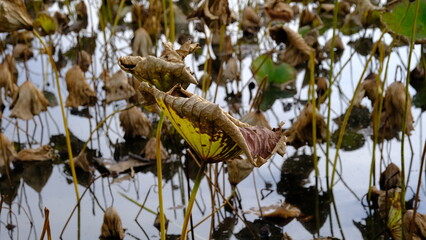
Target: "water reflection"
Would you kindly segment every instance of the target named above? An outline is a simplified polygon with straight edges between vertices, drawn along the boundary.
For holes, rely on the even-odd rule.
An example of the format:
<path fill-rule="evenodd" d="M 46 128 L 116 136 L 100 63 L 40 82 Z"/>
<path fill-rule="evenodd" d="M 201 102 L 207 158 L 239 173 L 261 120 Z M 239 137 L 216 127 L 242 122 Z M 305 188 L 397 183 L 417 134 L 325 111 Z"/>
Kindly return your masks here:
<path fill-rule="evenodd" d="M 315 186 L 306 186 L 309 182 L 309 177 L 314 169 L 314 159 L 312 155 L 308 155 L 304 153 L 299 155 L 290 156 L 283 164 L 281 171 L 281 176 L 280 180 L 277 184 L 277 192 L 285 197 L 285 202 L 293 205 L 300 209 L 302 217 L 297 219 L 304 227 L 307 230 L 312 234 L 316 234 L 324 224 L 330 213 L 330 193 L 327 191 L 320 191 Z"/>

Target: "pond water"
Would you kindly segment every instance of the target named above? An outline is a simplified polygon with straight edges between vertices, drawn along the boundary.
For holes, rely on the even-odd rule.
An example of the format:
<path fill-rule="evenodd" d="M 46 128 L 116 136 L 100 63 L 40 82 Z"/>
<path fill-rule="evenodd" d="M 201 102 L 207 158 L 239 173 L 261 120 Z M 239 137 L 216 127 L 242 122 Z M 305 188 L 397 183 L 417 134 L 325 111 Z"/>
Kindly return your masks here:
<path fill-rule="evenodd" d="M 206 170 L 211 178 L 217 170 L 216 191 L 207 176 L 202 179 L 193 210 L 189 236 L 198 239 L 281 239 L 285 232 L 294 239 L 308 239 L 331 236 L 341 239 L 374 239 L 385 233 L 383 223 L 375 209 L 369 208 L 366 197 L 370 184 L 370 171 L 373 152 L 372 127 L 368 125 L 359 131 L 364 139 L 362 146 L 350 151 L 340 150 L 333 189 L 329 189 L 326 172 L 331 170 L 336 152 L 335 143 L 331 144 L 326 162 L 326 143 L 318 143 L 315 151 L 318 158 L 318 177 L 314 168 L 314 148 L 308 145 L 297 148 L 288 145 L 284 157 L 276 155 L 237 185 L 236 196 L 232 198 L 226 163 L 210 164 Z M 39 239 L 45 219 L 45 208 L 49 210 L 49 219 L 52 239 L 99 239 L 104 210 L 112 205 L 117 210 L 125 230 L 125 239 L 160 239 L 160 233 L 154 225 L 159 210 L 156 161 L 115 176 L 105 176 L 99 166 L 92 175 L 77 168 L 78 186 L 81 199 L 78 207 L 70 169 L 65 162 L 68 158 L 60 107 L 55 106 L 28 121 L 10 118 L 10 98 L 3 97 L 5 107 L 1 124 L 3 134 L 15 143 L 17 149 L 34 148 L 47 144 L 52 146 L 57 156 L 54 160 L 38 162 L 14 162 L 10 168 L 2 168 L 0 182 L 2 205 L 0 216 L 0 239 Z M 96 90 L 98 100 L 94 106 L 75 109 L 65 108 L 74 156 L 78 154 L 96 126 L 107 116 L 117 110 L 127 108 L 125 99 L 107 105 L 102 101 L 106 95 L 100 75 L 106 67 L 113 73 L 119 70 L 118 57 L 130 55 L 132 50 L 129 44 L 134 32 L 125 24 L 119 25 L 113 35 L 110 28 L 105 29 L 105 36 L 114 35 L 106 44 L 103 32 L 98 29 L 98 11 L 101 1 L 85 1 L 88 8 L 90 21 L 87 28 L 78 33 L 58 34 L 43 38 L 56 44 L 56 50 L 66 52 L 80 40 L 83 48 L 92 48 L 82 43 L 93 36 L 95 46 L 92 65 L 85 76 Z M 188 152 L 189 146 L 176 134 L 172 136 L 173 128 L 167 121 L 161 139 L 170 156 L 163 164 L 163 195 L 165 215 L 168 220 L 167 239 L 177 239 L 180 234 L 189 197 L 198 169 Z M 217 102 L 224 110 L 231 111 L 237 105 L 241 114 L 249 111 L 253 94 L 258 90 L 258 83 L 251 91 L 249 85 L 256 82 L 250 67 L 254 58 L 278 46 L 270 37 L 264 24 L 258 34 L 259 43 L 238 45 L 244 56 L 239 64 L 240 82 L 227 83 L 226 87 L 220 86 L 215 98 L 216 83 L 212 84 L 206 95 L 206 99 Z M 363 37 L 371 37 L 373 43 L 379 39 L 380 31 L 370 29 L 342 38 L 346 50 L 335 65 L 334 75 L 343 69 L 332 88 L 331 101 L 331 119 L 336 118 L 345 113 L 368 58 L 355 52 L 348 43 Z M 118 114 L 114 114 L 93 135 L 88 144 L 89 159 L 95 162 L 124 161 L 139 156 L 146 143 L 146 138 L 125 139 Z M 281 121 L 285 122 L 284 129 L 289 129 L 301 112 L 308 98 L 309 87 L 305 83 L 305 69 L 300 68 L 294 83 L 294 93 L 289 97 L 279 97 L 263 112 L 273 128 Z M 425 139 L 423 126 L 426 122 L 420 108 L 413 107 L 414 129 L 404 143 L 405 176 L 409 176 L 406 199 L 413 199 L 420 173 L 420 160 Z M 52 93 L 58 99 L 54 77 L 46 55 L 39 53 L 42 46 L 36 38 L 33 42 L 34 55 L 30 60 L 16 62 L 19 71 L 18 86 L 29 79 L 39 88 Z M 376 159 L 382 159 L 382 163 L 376 163 L 374 185 L 378 186 L 380 173 L 391 161 L 401 168 L 401 141 L 395 138 L 384 142 L 376 151 Z M 385 88 L 396 80 L 405 80 L 409 48 L 400 46 L 391 53 Z M 269 219 L 260 217 L 259 207 L 278 206 L 285 203 L 297 207 L 301 213 L 300 217 L 285 219 Z M 215 51 L 212 46 L 203 45 L 202 50 L 187 57 L 184 61 L 198 79 L 204 74 L 202 67 L 209 53 Z M 61 92 L 64 99 L 68 96 L 65 80 L 66 71 L 73 65 L 69 59 L 60 71 Z M 238 22 L 227 29 L 234 47 L 242 34 L 238 30 Z M 241 102 L 231 106 L 225 99 L 232 91 L 241 90 Z M 191 23 L 187 26 L 195 42 L 205 42 L 205 35 L 195 31 L 195 24 Z M 166 37 L 163 33 L 155 44 L 157 56 L 161 54 Z M 374 57 L 367 70 L 377 73 L 381 62 Z M 145 112 L 154 129 L 159 119 L 158 114 Z M 333 33 L 329 30 L 317 38 L 322 47 Z M 422 54 L 420 47 L 415 46 L 411 70 Z M 192 85 L 186 90 L 202 96 L 201 89 Z M 66 11 L 66 7 L 56 3 L 48 9 Z M 419 195 L 420 200 L 425 199 L 426 189 L 422 183 Z M 421 200 L 417 211 L 426 215 L 426 207 Z M 12 44 L 7 44 L 1 58 L 12 51 Z M 340 127 L 332 120 L 329 130 L 333 133 Z M 327 106 L 323 103 L 318 113 L 327 116 Z M 230 2 L 241 10 L 248 3 Z M 361 102 L 370 112 L 372 108 L 368 99 Z M 323 61 L 321 69 L 328 70 L 331 61 Z M 389 45 L 393 38 L 387 33 L 383 41 Z M 234 210 L 225 204 L 225 198 L 233 203 Z M 7 34 L 0 33 L 0 41 L 6 41 Z M 417 92 L 410 86 L 409 91 L 413 97 Z M 130 23 L 129 11 L 123 20 Z M 297 28 L 296 20 L 289 26 Z M 73 7 L 79 2 L 70 1 Z M 385 78 L 385 70 L 380 77 Z"/>

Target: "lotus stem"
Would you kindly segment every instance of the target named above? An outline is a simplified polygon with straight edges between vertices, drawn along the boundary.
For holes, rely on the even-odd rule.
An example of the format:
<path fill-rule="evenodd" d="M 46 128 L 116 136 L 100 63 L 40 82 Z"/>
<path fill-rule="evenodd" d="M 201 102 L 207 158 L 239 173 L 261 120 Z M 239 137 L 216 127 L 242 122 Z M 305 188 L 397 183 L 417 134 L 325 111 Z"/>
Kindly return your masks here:
<path fill-rule="evenodd" d="M 332 189 L 334 184 L 334 179 L 336 170 L 337 160 L 339 156 L 339 151 L 342 143 L 343 137 L 349 117 L 353 108 L 356 95 L 354 94 L 350 102 L 350 104 L 344 117 L 340 130 L 337 143 L 336 146 L 336 151 L 334 159 L 333 164 L 332 174 L 330 184 L 330 189 Z M 358 92 L 360 88 L 361 84 L 362 81 L 367 70 L 367 68 L 372 59 L 377 48 L 381 40 L 386 32 L 382 32 L 378 41 L 374 44 L 370 54 L 369 58 L 368 58 L 362 73 L 356 87 L 355 92 Z"/>
<path fill-rule="evenodd" d="M 173 0 L 169 0 L 169 3 L 170 19 L 169 39 L 173 44 L 175 40 L 175 22 L 174 11 Z"/>
<path fill-rule="evenodd" d="M 59 104 L 63 121 L 63 127 L 64 125 L 66 143 L 68 154 L 70 162 L 70 165 L 73 181 L 76 197 L 78 202 L 80 198 L 78 188 L 78 182 L 75 169 L 75 165 L 73 156 L 72 151 L 70 136 L 70 132 L 69 134 L 67 119 L 65 114 L 65 110 L 63 102 L 60 84 L 59 79 L 59 75 L 57 67 L 54 60 L 50 49 L 46 44 L 37 31 L 33 30 L 34 35 L 37 37 L 45 49 L 49 57 L 55 76 L 57 91 L 58 96 L 59 100 Z"/>
<path fill-rule="evenodd" d="M 180 240 L 185 240 L 187 239 L 188 227 L 189 221 L 192 214 L 192 209 L 195 202 L 196 196 L 202 179 L 204 175 L 204 170 L 206 163 L 203 161 L 201 165 L 195 180 L 193 188 L 191 192 L 190 198 L 187 206 L 183 224 L 182 229 Z"/>
<path fill-rule="evenodd" d="M 404 152 L 405 140 L 406 122 L 406 118 L 408 111 L 408 104 L 410 76 L 410 69 L 412 56 L 414 45 L 414 41 L 416 33 L 417 21 L 419 11 L 420 7 L 420 0 L 416 0 L 416 6 L 413 23 L 411 31 L 410 41 L 410 45 L 408 58 L 407 69 L 407 73 L 405 89 L 405 100 L 404 113 L 402 121 L 402 126 L 401 130 L 402 134 L 401 143 L 401 205 L 403 213 L 405 212 L 405 193 L 406 189 L 405 176 L 405 165 Z M 404 235 L 404 228 L 402 231 L 402 235 Z M 408 12 L 408 7 L 407 10 Z"/>
<path fill-rule="evenodd" d="M 121 0 L 120 3 L 118 10 L 116 14 L 112 28 L 112 30 L 110 36 L 110 37 L 114 36 L 116 28 L 117 25 L 119 20 L 120 14 L 124 6 L 124 4 L 125 0 Z"/>
<path fill-rule="evenodd" d="M 310 91 L 313 112 L 312 113 L 312 136 L 314 153 L 313 154 L 314 160 L 315 176 L 318 177 L 319 175 L 318 165 L 317 148 L 316 144 L 317 142 L 317 126 L 316 122 L 317 110 L 316 106 L 315 89 L 314 71 L 315 65 L 315 60 L 314 62 L 315 55 L 315 51 L 311 51 L 310 54 L 309 66 L 310 70 L 310 87 L 311 93 Z M 318 98 L 319 100 L 319 96 L 317 96 Z"/>
<path fill-rule="evenodd" d="M 161 112 L 160 117 L 160 119 L 157 126 L 156 137 L 156 159 L 157 165 L 158 187 L 159 209 L 160 224 L 160 228 L 161 240 L 165 240 L 166 238 L 166 234 L 165 221 L 163 203 L 162 181 L 162 164 L 161 151 L 160 146 L 161 142 L 160 138 L 162 126 L 164 121 L 164 114 L 165 113 Z"/>
<path fill-rule="evenodd" d="M 426 140 L 424 143 L 423 152 L 420 161 L 420 167 L 418 181 L 415 197 L 413 212 L 413 217 L 410 223 L 409 230 L 409 239 L 412 239 L 413 227 L 413 223 L 415 222 L 415 218 L 417 210 L 419 198 L 419 193 L 421 185 L 421 180 L 424 166 L 426 151 Z"/>
<path fill-rule="evenodd" d="M 334 50 L 335 42 L 335 37 L 337 25 L 337 20 L 338 10 L 340 5 L 338 0 L 334 0 L 333 19 L 333 26 L 331 43 L 330 52 L 330 66 L 328 82 L 329 84 L 327 94 L 327 100 L 328 98 L 327 107 L 327 119 L 326 126 L 327 130 L 326 135 L 326 162 L 325 160 L 326 168 L 326 181 L 328 186 L 329 169 L 329 165 L 328 162 L 330 151 L 330 134 L 331 112 L 331 100 L 332 86 L 334 82 L 332 82 L 334 71 L 334 60 L 335 54 Z"/>

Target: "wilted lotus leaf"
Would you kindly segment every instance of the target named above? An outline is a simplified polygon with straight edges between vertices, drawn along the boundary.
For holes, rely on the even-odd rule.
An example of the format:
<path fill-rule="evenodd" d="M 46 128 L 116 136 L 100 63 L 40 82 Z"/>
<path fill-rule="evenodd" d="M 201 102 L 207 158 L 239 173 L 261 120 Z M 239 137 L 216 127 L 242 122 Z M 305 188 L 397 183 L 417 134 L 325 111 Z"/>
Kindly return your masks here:
<path fill-rule="evenodd" d="M 14 99 L 10 108 L 12 109 L 10 117 L 17 118 L 24 120 L 30 120 L 36 115 L 43 111 L 46 111 L 49 103 L 42 93 L 37 88 L 33 83 L 27 80 L 19 88 L 17 94 L 15 94 Z"/>
<path fill-rule="evenodd" d="M 355 10 L 351 13 L 346 15 L 343 25 L 340 30 L 344 35 L 350 35 L 356 33 L 362 29 L 374 25 L 380 26 L 381 24 L 380 18 L 383 10 L 373 5 L 370 0 L 355 0 L 356 5 Z"/>
<path fill-rule="evenodd" d="M 31 47 L 26 44 L 16 44 L 13 48 L 12 53 L 13 57 L 17 60 L 22 61 L 26 61 L 33 57 L 34 54 L 31 48 Z"/>
<path fill-rule="evenodd" d="M 37 192 L 40 193 L 45 185 L 46 185 L 49 179 L 52 174 L 53 169 L 53 165 L 51 161 L 47 162 L 32 162 L 24 163 L 22 164 L 24 168 L 22 175 L 22 179 L 23 179 L 25 183 Z"/>
<path fill-rule="evenodd" d="M 384 111 L 382 114 L 380 134 L 383 133 L 384 135 L 383 137 L 389 140 L 398 134 L 402 129 L 402 125 L 405 108 L 406 100 L 407 97 L 407 113 L 405 121 L 405 133 L 411 136 L 411 131 L 414 130 L 413 123 L 414 123 L 413 116 L 411 110 L 411 98 L 408 93 L 405 92 L 405 87 L 403 83 L 399 82 L 394 82 L 387 88 L 384 101 Z M 408 96 L 405 95 L 408 94 Z"/>
<path fill-rule="evenodd" d="M 109 161 L 99 158 L 94 158 L 97 164 L 107 170 L 112 176 L 116 176 L 123 173 L 130 172 L 136 168 L 143 167 L 145 167 L 153 164 L 153 162 L 146 162 L 135 159 L 131 157 L 130 157 L 125 160 L 117 162 L 113 161 Z"/>
<path fill-rule="evenodd" d="M 235 186 L 247 177 L 253 170 L 254 166 L 247 159 L 238 157 L 237 158 L 231 159 L 226 161 L 227 164 L 228 178 L 229 181 L 232 186 Z"/>
<path fill-rule="evenodd" d="M 284 0 L 270 0 L 265 6 L 265 8 L 266 12 L 271 19 L 272 20 L 281 20 L 287 22 L 291 21 L 294 17 L 293 10 Z"/>
<path fill-rule="evenodd" d="M 58 11 L 57 10 L 54 14 L 54 17 L 58 26 L 58 31 L 62 33 L 64 31 L 68 24 L 70 20 L 68 16 L 64 13 L 62 13 Z"/>
<path fill-rule="evenodd" d="M 150 123 L 148 119 L 142 112 L 138 107 L 133 107 L 120 113 L 119 117 L 120 121 L 120 124 L 123 129 L 125 133 L 124 138 L 134 138 L 138 136 L 145 136 L 145 137 L 149 135 L 151 127 Z"/>
<path fill-rule="evenodd" d="M 240 120 L 253 126 L 256 126 L 265 127 L 269 129 L 271 129 L 270 125 L 264 114 L 259 110 L 255 111 L 253 111 L 249 112 L 243 116 Z"/>
<path fill-rule="evenodd" d="M 313 28 L 323 25 L 323 23 L 321 19 L 318 15 L 313 13 L 309 10 L 308 9 L 304 9 L 301 14 L 300 21 L 300 27 L 305 26 L 309 26 Z"/>
<path fill-rule="evenodd" d="M 326 79 L 323 77 L 319 77 L 315 79 L 317 80 L 316 81 L 317 89 L 316 87 L 317 99 L 317 103 L 320 104 L 324 103 L 327 97 L 326 93 L 328 88 Z"/>
<path fill-rule="evenodd" d="M 0 167 L 7 165 L 16 159 L 17 155 L 16 151 L 12 143 L 4 134 L 0 132 Z"/>
<path fill-rule="evenodd" d="M 120 57 L 119 61 L 119 65 L 123 70 L 132 74 L 140 81 L 144 81 L 156 86 L 159 89 L 163 91 L 168 91 L 175 85 L 179 83 L 186 88 L 190 83 L 197 84 L 197 81 L 188 67 L 186 67 L 183 61 L 186 55 L 190 53 L 196 49 L 198 45 L 191 44 L 189 41 L 180 47 L 181 48 L 179 52 L 174 50 L 171 43 L 164 43 L 165 50 L 159 58 L 151 56 L 144 57 L 136 56 L 128 56 Z"/>
<path fill-rule="evenodd" d="M 292 220 L 301 216 L 301 212 L 299 208 L 288 203 L 284 202 L 283 204 L 277 205 L 272 205 L 265 207 L 261 207 L 261 211 L 254 210 L 253 213 L 255 214 L 271 220 L 274 220 L 279 222 L 281 226 L 283 226 L 287 224 Z"/>
<path fill-rule="evenodd" d="M 68 27 L 66 28 L 65 33 L 71 32 L 79 33 L 81 30 L 86 28 L 88 24 L 88 20 L 87 7 L 84 1 L 82 0 L 76 5 L 75 6 L 75 10 L 77 14 L 77 18 L 75 22 Z"/>
<path fill-rule="evenodd" d="M 153 44 L 148 32 L 143 28 L 141 27 L 135 31 L 132 46 L 133 53 L 131 53 L 135 56 L 138 56 L 145 57 L 152 54 L 152 50 Z"/>
<path fill-rule="evenodd" d="M 313 49 L 307 44 L 300 34 L 286 26 L 278 26 L 280 25 L 269 28 L 271 38 L 278 44 L 283 42 L 286 46 L 285 52 L 281 56 L 280 54 L 280 59 L 289 64 L 293 66 L 297 66 L 297 65 L 305 63 L 309 59 L 310 53 Z"/>
<path fill-rule="evenodd" d="M 156 218 L 155 218 L 153 226 L 160 231 L 161 230 L 160 215 L 161 214 L 157 213 Z M 167 230 L 169 221 L 164 214 L 165 226 L 167 232 Z"/>
<path fill-rule="evenodd" d="M 13 64 L 11 68 L 11 64 L 5 59 L 0 65 L 0 89 L 4 87 L 4 92 L 10 96 L 16 95 L 15 94 L 18 89 L 18 87 L 16 84 L 16 79 L 13 72 L 12 73 L 13 68 L 17 69 L 16 68 Z M 9 55 L 8 55 L 8 56 L 12 57 Z"/>
<path fill-rule="evenodd" d="M 156 139 L 157 138 L 153 137 L 149 139 L 145 146 L 144 152 L 145 156 L 145 158 L 152 160 L 155 160 L 156 158 Z M 169 155 L 167 151 L 164 147 L 161 141 L 160 142 L 160 150 L 161 160 L 165 160 L 169 158 Z"/>
<path fill-rule="evenodd" d="M 84 171 L 89 173 L 93 172 L 93 169 L 88 159 L 87 158 L 87 153 L 86 151 L 82 151 L 76 156 L 74 156 L 74 166 L 77 168 L 79 168 Z M 70 163 L 69 159 L 65 161 L 66 164 L 70 164 Z"/>
<path fill-rule="evenodd" d="M 380 181 L 379 179 L 380 185 L 380 189 L 383 190 L 388 190 L 392 188 L 397 188 L 401 187 L 401 175 L 400 170 L 395 164 L 391 163 L 386 167 L 385 171 L 380 174 Z"/>
<path fill-rule="evenodd" d="M 109 207 L 105 210 L 103 222 L 101 229 L 101 234 L 99 238 L 103 240 L 112 239 L 120 240 L 124 239 L 124 230 L 122 224 L 121 219 L 116 209 L 112 207 Z"/>
<path fill-rule="evenodd" d="M 218 29 L 222 26 L 226 26 L 235 21 L 235 17 L 229 7 L 228 0 L 204 0 L 200 7 L 187 17 L 188 20 L 191 20 L 195 18 L 202 20 L 206 23 L 209 28 L 214 29 Z"/>
<path fill-rule="evenodd" d="M 80 68 L 83 72 L 87 72 L 89 68 L 92 63 L 92 59 L 91 55 L 84 50 L 80 50 L 78 54 L 76 60 L 76 64 L 80 66 Z"/>
<path fill-rule="evenodd" d="M 106 92 L 106 103 L 108 104 L 114 101 L 120 101 L 118 100 L 128 99 L 134 95 L 135 91 L 132 86 L 128 83 L 128 79 L 125 73 L 121 70 L 118 70 L 111 78 L 107 72 L 103 74 L 104 86 L 104 88 Z"/>
<path fill-rule="evenodd" d="M 32 30 L 33 24 L 32 20 L 27 11 L 23 0 L 2 0 L 0 3 L 0 32 L 12 32 L 17 30 L 22 29 Z"/>
<path fill-rule="evenodd" d="M 32 31 L 24 30 L 22 31 L 17 31 L 9 33 L 6 37 L 5 42 L 8 44 L 15 45 L 13 44 L 21 43 L 25 44 L 26 43 L 32 42 L 34 38 L 35 37 L 33 32 Z"/>
<path fill-rule="evenodd" d="M 227 60 L 226 64 L 223 69 L 222 80 L 228 81 L 239 80 L 240 80 L 240 74 L 238 69 L 238 65 L 237 61 L 235 57 L 232 57 Z"/>
<path fill-rule="evenodd" d="M 44 145 L 39 148 L 33 149 L 24 149 L 19 152 L 17 156 L 18 159 L 22 161 L 41 161 L 50 160 L 54 158 L 54 155 L 52 147 L 48 145 Z"/>
<path fill-rule="evenodd" d="M 283 155 L 285 151 L 285 137 L 281 130 L 281 123 L 278 129 L 270 130 L 263 127 L 255 127 L 241 122 L 231 116 L 218 106 L 198 96 L 186 91 L 179 86 L 176 86 L 167 93 L 160 91 L 155 88 L 151 87 L 146 83 L 141 82 L 141 90 L 152 94 L 160 107 L 179 133 L 197 153 L 201 160 L 209 163 L 218 162 L 234 158 L 243 152 L 251 163 L 255 166 L 259 167 L 264 163 L 276 152 Z"/>
<path fill-rule="evenodd" d="M 241 27 L 244 32 L 248 32 L 249 34 L 253 35 L 259 32 L 260 28 L 260 18 L 259 16 L 252 7 L 248 6 L 246 6 L 243 11 L 242 16 L 242 18 Z"/>
<path fill-rule="evenodd" d="M 426 239 L 426 215 L 417 212 L 414 218 L 414 214 L 414 210 L 407 210 L 404 215 L 403 220 L 403 226 L 405 230 L 404 232 L 405 234 L 405 239 L 410 239 L 417 240 Z M 411 236 L 408 234 L 412 234 Z"/>
<path fill-rule="evenodd" d="M 394 210 L 398 210 L 401 211 L 401 202 L 400 197 L 401 189 L 399 188 L 392 188 L 392 189 L 385 191 L 379 191 L 378 204 L 379 208 L 379 212 L 382 219 L 386 220 L 387 215 L 389 218 L 394 217 L 390 215 L 390 209 L 393 208 Z M 401 220 L 402 216 L 401 214 L 399 220 Z"/>
<path fill-rule="evenodd" d="M 377 82 L 376 78 L 376 74 L 370 74 L 363 82 L 360 88 L 362 93 L 363 90 L 365 92 L 365 96 L 370 100 L 372 105 L 373 105 L 376 103 L 376 99 L 377 97 L 382 95 L 381 83 L 380 78 L 378 82 Z"/>
<path fill-rule="evenodd" d="M 41 28 L 42 32 L 45 34 L 50 35 L 55 33 L 57 29 L 57 24 L 55 18 L 51 17 L 48 12 L 39 12 L 34 22 L 34 26 L 36 29 Z"/>
<path fill-rule="evenodd" d="M 313 144 L 312 128 L 313 112 L 313 108 L 312 104 L 308 103 L 300 113 L 296 120 L 291 127 L 291 128 L 285 131 L 285 135 L 287 136 L 287 142 L 297 148 L 306 144 L 307 142 L 311 147 Z M 326 124 L 323 116 L 316 110 L 316 127 L 317 141 L 320 142 L 325 139 L 327 131 Z"/>
<path fill-rule="evenodd" d="M 65 77 L 66 81 L 67 89 L 69 93 L 66 100 L 66 107 L 78 108 L 78 106 L 91 106 L 95 104 L 97 99 L 96 94 L 92 89 L 88 82 L 87 82 L 83 72 L 78 65 L 74 65 L 73 67 L 68 70 Z"/>

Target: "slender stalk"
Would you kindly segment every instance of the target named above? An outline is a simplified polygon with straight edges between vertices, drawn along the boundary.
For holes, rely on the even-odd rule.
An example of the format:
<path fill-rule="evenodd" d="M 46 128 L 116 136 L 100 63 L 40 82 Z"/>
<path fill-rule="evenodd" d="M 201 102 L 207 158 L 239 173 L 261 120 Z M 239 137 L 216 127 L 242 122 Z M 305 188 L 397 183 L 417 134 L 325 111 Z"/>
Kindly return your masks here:
<path fill-rule="evenodd" d="M 408 103 L 409 91 L 408 91 L 410 80 L 410 69 L 412 56 L 414 45 L 414 41 L 416 33 L 417 22 L 418 14 L 420 7 L 420 0 L 416 0 L 416 8 L 414 16 L 414 19 L 411 31 L 410 42 L 410 47 L 409 51 L 407 69 L 407 73 L 405 89 L 405 100 L 404 113 L 402 121 L 402 126 L 401 130 L 402 134 L 401 143 L 401 196 L 401 204 L 403 212 L 405 212 L 405 193 L 406 189 L 405 176 L 405 159 L 404 154 L 405 138 L 406 124 L 406 120 L 408 109 Z"/>
<path fill-rule="evenodd" d="M 330 189 L 332 189 L 334 184 L 334 179 L 336 170 L 337 160 L 339 156 L 339 152 L 342 142 L 344 133 L 353 107 L 356 96 L 356 94 L 354 94 L 350 102 L 350 104 L 347 110 L 342 123 L 339 134 L 338 139 L 336 146 L 336 151 L 334 159 L 333 164 L 332 174 L 330 184 Z M 373 46 L 372 50 L 363 70 L 363 71 L 357 84 L 355 91 L 355 93 L 359 91 L 362 79 L 363 79 L 366 72 L 367 68 L 373 57 L 375 52 L 383 37 L 385 33 L 383 31 L 378 40 Z"/>
<path fill-rule="evenodd" d="M 312 114 L 312 133 L 313 143 L 312 143 L 314 151 L 313 155 L 314 159 L 315 176 L 318 177 L 319 175 L 318 165 L 317 150 L 317 145 L 316 147 L 317 139 L 317 128 L 316 117 L 317 113 L 315 93 L 315 83 L 314 72 L 315 64 L 314 60 L 315 56 L 315 51 L 311 51 L 310 54 L 309 69 L 310 67 L 310 82 L 312 109 L 313 109 Z"/>
<path fill-rule="evenodd" d="M 110 36 L 111 39 L 114 35 L 116 30 L 116 27 L 118 23 L 120 16 L 122 10 L 124 6 L 125 0 L 121 0 L 120 3 L 119 7 L 116 14 L 113 24 L 112 29 Z"/>
<path fill-rule="evenodd" d="M 161 240 L 165 240 L 166 238 L 166 234 L 165 221 L 163 203 L 162 181 L 162 163 L 160 145 L 161 141 L 160 140 L 161 131 L 164 120 L 164 114 L 165 113 L 161 112 L 160 117 L 160 119 L 158 123 L 156 134 L 156 159 L 157 165 L 158 187 L 159 209 Z"/>
<path fill-rule="evenodd" d="M 328 184 L 329 170 L 329 166 L 328 162 L 330 151 L 330 135 L 331 113 L 331 100 L 332 86 L 334 82 L 332 82 L 334 70 L 334 56 L 335 36 L 337 25 L 337 20 L 338 10 L 340 5 L 338 0 L 335 0 L 334 3 L 335 6 L 333 12 L 333 27 L 331 43 L 330 50 L 330 67 L 328 79 L 329 84 L 328 88 L 327 99 L 328 97 L 327 110 L 327 119 L 326 126 L 327 130 L 326 135 L 326 162 L 325 160 L 326 168 L 326 172 L 327 186 Z"/>
<path fill-rule="evenodd" d="M 67 118 L 66 118 L 64 105 L 61 90 L 59 79 L 59 73 L 51 52 L 50 48 L 47 46 L 37 31 L 33 31 L 34 34 L 39 40 L 45 49 L 49 57 L 55 76 L 57 91 L 58 96 L 59 100 L 59 104 L 63 121 L 63 127 L 64 125 L 66 143 L 68 154 L 70 162 L 70 165 L 73 181 L 76 196 L 78 202 L 80 198 L 78 188 L 78 182 L 75 169 L 75 165 L 73 156 L 72 151 L 70 136 L 70 134 L 68 128 Z"/>
<path fill-rule="evenodd" d="M 414 223 L 417 210 L 417 206 L 419 199 L 419 193 L 421 185 L 421 181 L 423 170 L 425 160 L 426 150 L 426 140 L 424 143 L 423 152 L 420 161 L 421 161 L 417 187 L 416 192 L 414 204 L 413 215 L 413 217 L 410 223 L 409 228 L 409 232 L 410 236 L 409 239 L 412 239 L 413 227 L 413 223 Z"/>
<path fill-rule="evenodd" d="M 186 240 L 187 238 L 188 228 L 188 224 L 192 213 L 192 209 L 195 202 L 196 197 L 201 181 L 204 175 L 205 162 L 203 161 L 201 165 L 195 180 L 194 184 L 187 207 L 185 215 L 180 239 L 182 240 Z"/>
<path fill-rule="evenodd" d="M 169 40 L 173 43 L 175 40 L 175 24 L 174 9 L 173 0 L 169 0 L 169 4 L 170 18 L 170 25 Z"/>

